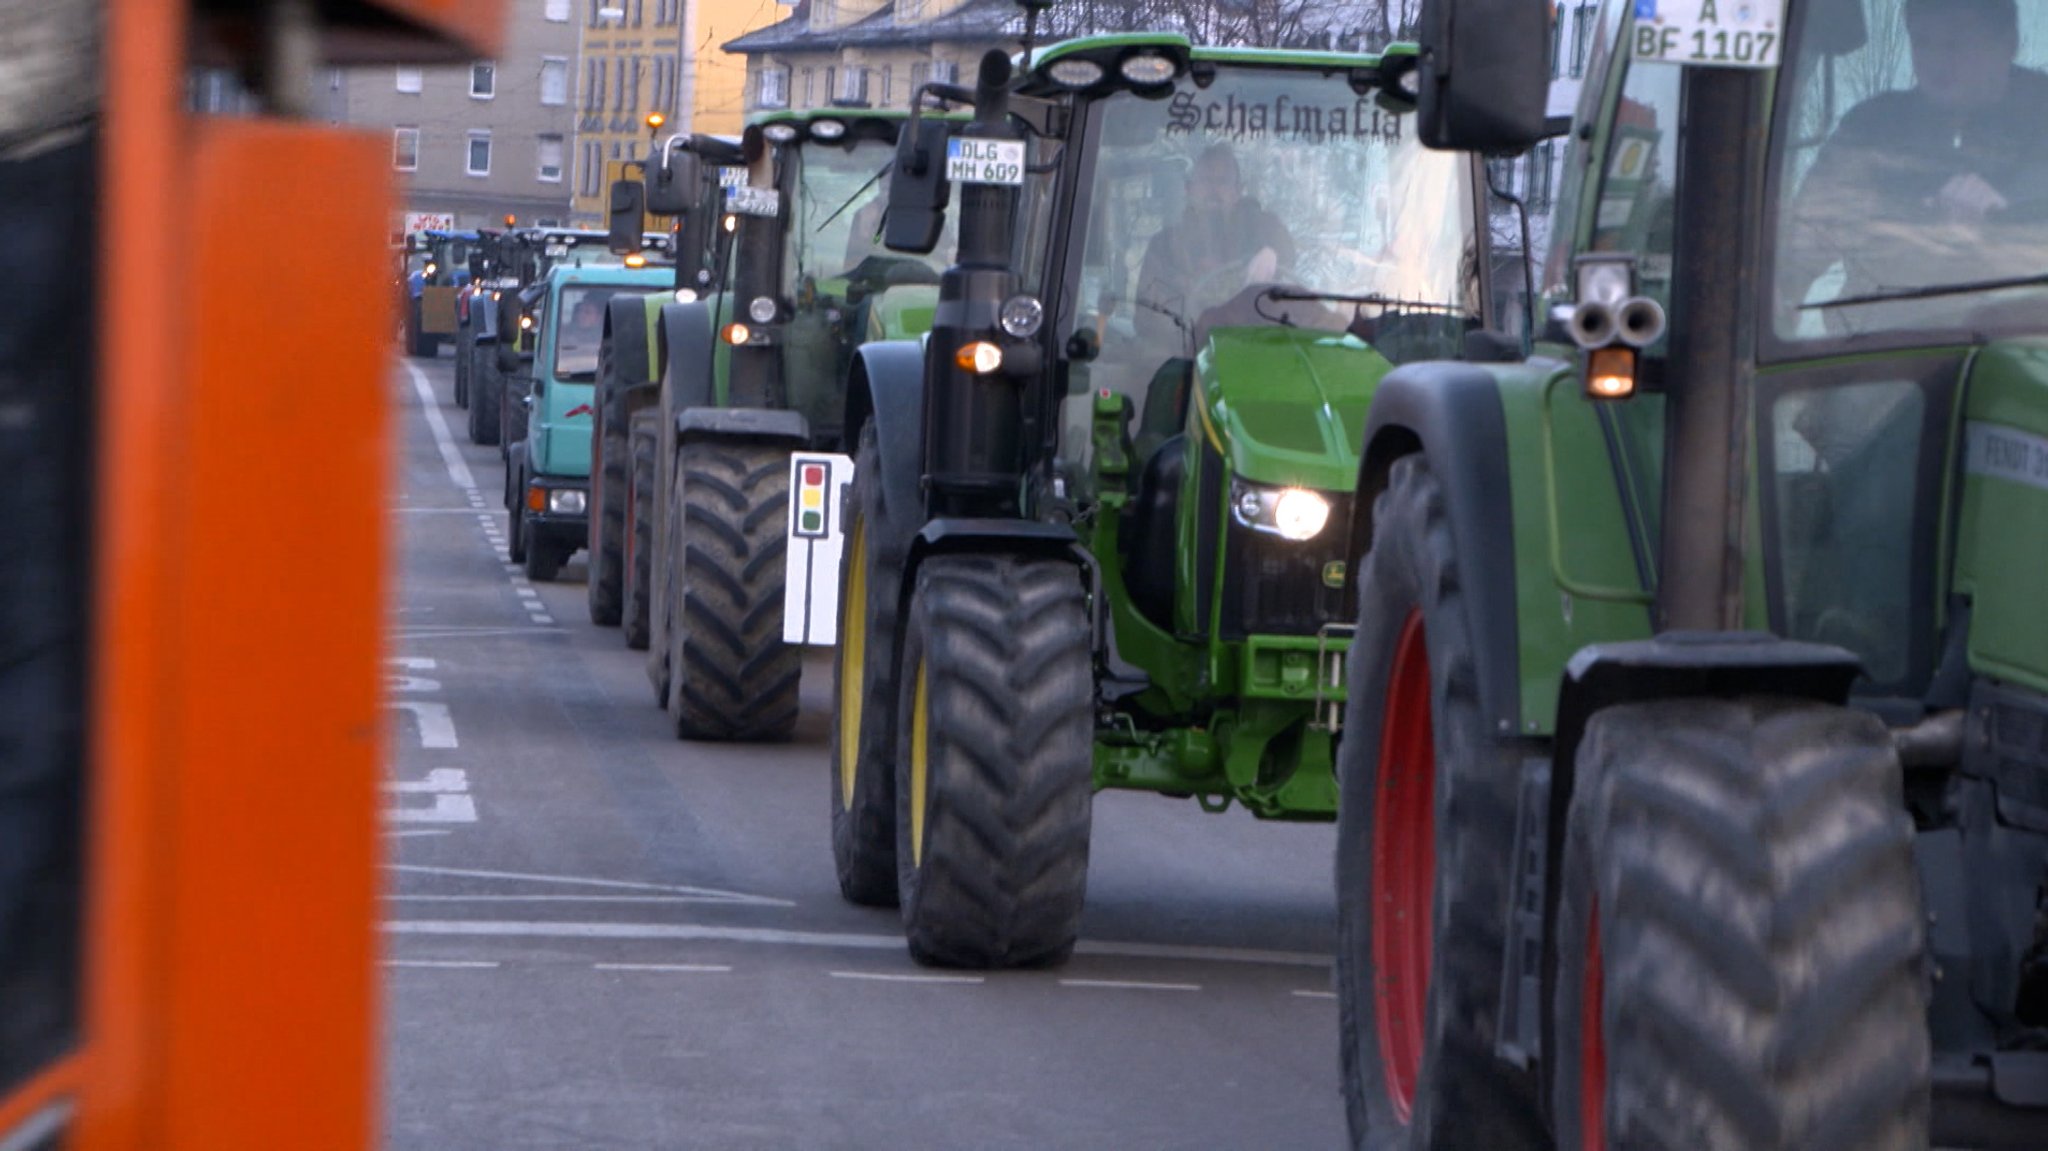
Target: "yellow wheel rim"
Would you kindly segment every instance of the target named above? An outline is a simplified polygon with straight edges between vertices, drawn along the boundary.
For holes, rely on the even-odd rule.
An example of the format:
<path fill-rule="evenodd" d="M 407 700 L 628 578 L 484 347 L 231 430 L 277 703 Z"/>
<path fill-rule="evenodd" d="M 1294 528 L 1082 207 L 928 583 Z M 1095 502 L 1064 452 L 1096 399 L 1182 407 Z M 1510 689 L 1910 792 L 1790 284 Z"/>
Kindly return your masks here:
<path fill-rule="evenodd" d="M 842 629 L 839 644 L 839 768 L 843 807 L 850 809 L 854 803 L 864 694 L 865 638 L 865 522 L 856 515 L 850 524 L 847 543 L 849 562 L 840 623 Z"/>
<path fill-rule="evenodd" d="M 913 864 L 921 863 L 925 830 L 929 772 L 928 765 L 928 702 L 926 664 L 921 657 L 917 668 L 914 689 L 911 739 L 909 815 Z"/>

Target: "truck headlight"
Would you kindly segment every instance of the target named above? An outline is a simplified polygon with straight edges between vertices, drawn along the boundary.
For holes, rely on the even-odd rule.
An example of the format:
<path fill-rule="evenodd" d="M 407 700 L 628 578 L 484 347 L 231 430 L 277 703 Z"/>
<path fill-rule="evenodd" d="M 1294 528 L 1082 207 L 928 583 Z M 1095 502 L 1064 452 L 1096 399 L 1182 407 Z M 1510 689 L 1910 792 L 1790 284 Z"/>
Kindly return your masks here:
<path fill-rule="evenodd" d="M 1318 536 L 1327 525 L 1331 511 L 1328 499 L 1314 491 L 1300 487 L 1273 488 L 1233 480 L 1230 503 L 1233 518 L 1241 526 L 1294 541 L 1305 541 Z"/>
<path fill-rule="evenodd" d="M 556 489 L 550 491 L 548 497 L 549 511 L 554 514 L 571 515 L 584 513 L 586 506 L 585 492 L 573 489 Z"/>

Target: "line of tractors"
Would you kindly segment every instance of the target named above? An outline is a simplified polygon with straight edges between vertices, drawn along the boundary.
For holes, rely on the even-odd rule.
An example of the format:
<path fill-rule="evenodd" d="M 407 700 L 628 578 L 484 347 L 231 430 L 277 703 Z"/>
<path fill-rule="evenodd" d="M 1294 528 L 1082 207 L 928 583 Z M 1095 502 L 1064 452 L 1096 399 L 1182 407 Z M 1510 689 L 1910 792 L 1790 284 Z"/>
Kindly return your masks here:
<path fill-rule="evenodd" d="M 1548 6 L 1519 0 L 1425 0 L 1416 39 L 1374 54 L 1198 47 L 1173 34 L 1104 35 L 987 56 L 972 85 L 924 84 L 907 113 L 835 107 L 759 116 L 739 139 L 672 138 L 613 192 L 613 229 L 573 243 L 637 252 L 644 212 L 675 221 L 659 271 L 547 267 L 491 290 L 503 310 L 462 340 L 472 414 L 491 379 L 533 414 L 508 451 L 513 539 L 536 577 L 586 548 L 592 622 L 621 627 L 678 739 L 778 740 L 793 729 L 804 641 L 836 645 L 829 779 L 831 851 L 848 901 L 896 908 L 918 962 L 988 968 L 1059 964 L 1074 950 L 1085 896 L 1093 792 L 1124 787 L 1280 820 L 1335 820 L 1342 1079 L 1353 1140 L 1362 1148 L 1863 1148 L 2048 1146 L 2048 428 L 2048 215 L 2015 184 L 1971 220 L 1930 218 L 1957 163 L 2040 173 L 2041 119 L 1976 158 L 1966 138 L 1998 113 L 1958 121 L 1953 156 L 1857 137 L 1857 102 L 1918 93 L 1902 64 L 1871 65 L 1930 9 L 2004 26 L 2011 0 L 1803 0 L 1717 9 L 1711 0 L 1608 0 L 1574 116 L 1546 116 Z M 1516 200 L 1491 184 L 1488 162 L 1562 135 L 1569 148 L 1542 258 L 1517 306 L 1489 248 Z M 1862 190 L 1925 186 L 1901 208 L 1812 192 L 1877 149 Z M 575 309 L 603 289 L 596 340 Z"/>

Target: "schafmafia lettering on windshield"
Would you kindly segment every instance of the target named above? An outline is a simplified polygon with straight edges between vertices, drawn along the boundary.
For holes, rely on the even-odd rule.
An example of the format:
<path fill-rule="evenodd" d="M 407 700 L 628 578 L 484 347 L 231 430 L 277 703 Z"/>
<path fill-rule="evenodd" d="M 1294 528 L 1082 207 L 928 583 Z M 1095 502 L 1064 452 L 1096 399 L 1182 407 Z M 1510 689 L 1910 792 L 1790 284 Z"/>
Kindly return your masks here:
<path fill-rule="evenodd" d="M 1269 102 L 1244 102 L 1231 95 L 1207 98 L 1184 90 L 1173 97 L 1168 106 L 1169 132 L 1190 133 L 1199 130 L 1209 135 L 1290 137 L 1317 143 L 1347 139 L 1398 142 L 1401 138 L 1400 119 L 1365 98 L 1346 106 L 1301 103 L 1282 93 Z"/>

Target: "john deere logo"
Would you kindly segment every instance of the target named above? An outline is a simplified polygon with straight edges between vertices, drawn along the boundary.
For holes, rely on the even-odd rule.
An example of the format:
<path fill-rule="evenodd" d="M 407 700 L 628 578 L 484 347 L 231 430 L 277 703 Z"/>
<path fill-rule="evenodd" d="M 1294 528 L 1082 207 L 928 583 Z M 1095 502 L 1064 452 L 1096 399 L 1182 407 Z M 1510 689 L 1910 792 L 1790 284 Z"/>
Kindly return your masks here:
<path fill-rule="evenodd" d="M 1340 589 L 1344 586 L 1346 575 L 1346 565 L 1344 561 L 1332 561 L 1325 564 L 1322 569 L 1322 581 L 1327 588 Z"/>

